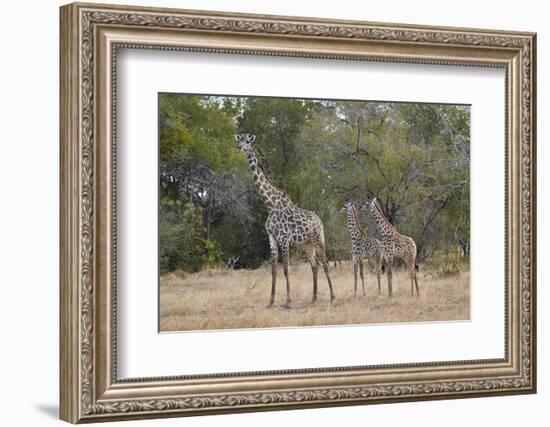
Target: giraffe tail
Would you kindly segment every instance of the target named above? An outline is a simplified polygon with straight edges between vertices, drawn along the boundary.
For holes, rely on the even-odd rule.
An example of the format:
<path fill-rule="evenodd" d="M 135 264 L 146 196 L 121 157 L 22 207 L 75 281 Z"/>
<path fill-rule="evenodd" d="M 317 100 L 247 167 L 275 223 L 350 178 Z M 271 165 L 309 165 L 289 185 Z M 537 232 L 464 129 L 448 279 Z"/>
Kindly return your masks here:
<path fill-rule="evenodd" d="M 420 271 L 419 270 L 419 268 L 418 264 L 415 264 L 415 268 L 414 266 L 416 272 Z"/>
<path fill-rule="evenodd" d="M 381 273 L 384 274 L 385 274 L 386 270 L 385 264 L 382 264 L 381 269 Z"/>
<path fill-rule="evenodd" d="M 323 247 L 324 249 L 325 247 L 325 240 L 324 231 L 324 227 L 322 223 L 319 218 L 320 225 L 319 236 L 319 238 L 320 242 Z"/>

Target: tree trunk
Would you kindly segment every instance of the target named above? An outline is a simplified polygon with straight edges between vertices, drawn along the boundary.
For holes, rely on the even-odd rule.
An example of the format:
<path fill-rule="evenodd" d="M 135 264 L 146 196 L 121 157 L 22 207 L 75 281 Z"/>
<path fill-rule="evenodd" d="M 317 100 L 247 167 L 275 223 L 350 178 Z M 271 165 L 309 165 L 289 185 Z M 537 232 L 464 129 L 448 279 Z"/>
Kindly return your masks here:
<path fill-rule="evenodd" d="M 210 240 L 210 234 L 212 218 L 211 211 L 211 206 L 210 203 L 207 207 L 203 207 L 202 215 L 203 219 L 204 239 L 206 240 Z"/>

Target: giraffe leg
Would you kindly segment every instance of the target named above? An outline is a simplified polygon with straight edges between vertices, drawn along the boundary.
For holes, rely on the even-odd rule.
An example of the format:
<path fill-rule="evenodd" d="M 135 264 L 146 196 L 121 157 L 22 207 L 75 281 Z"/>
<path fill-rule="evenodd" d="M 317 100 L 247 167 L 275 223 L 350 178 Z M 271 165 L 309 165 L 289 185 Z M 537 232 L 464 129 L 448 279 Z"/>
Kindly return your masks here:
<path fill-rule="evenodd" d="M 388 282 L 388 297 L 393 297 L 392 281 L 393 275 L 393 259 L 388 259 L 386 262 L 386 271 Z"/>
<path fill-rule="evenodd" d="M 331 304 L 335 298 L 334 291 L 333 293 L 333 288 L 329 273 L 329 267 L 326 255 L 324 246 L 320 245 L 317 252 L 325 273 L 328 283 L 330 292 L 330 296 Z"/>
<path fill-rule="evenodd" d="M 416 292 L 417 296 L 419 296 L 419 289 L 417 277 L 416 264 L 417 263 L 413 262 L 413 266 L 412 269 L 414 281 L 415 282 Z"/>
<path fill-rule="evenodd" d="M 413 280 L 414 274 L 414 265 L 411 269 L 411 264 L 409 263 L 408 267 L 409 269 L 411 285 L 411 296 L 414 296 L 414 278 Z"/>
<path fill-rule="evenodd" d="M 363 261 L 361 258 L 359 261 L 359 266 L 360 274 L 362 285 L 363 296 L 367 295 L 366 294 L 365 289 L 364 272 L 364 268 Z"/>
<path fill-rule="evenodd" d="M 410 260 L 407 262 L 407 266 L 409 270 L 411 283 L 411 296 L 414 296 L 414 280 L 415 276 L 414 261 Z"/>
<path fill-rule="evenodd" d="M 357 278 L 358 270 L 358 264 L 356 260 L 354 259 L 353 259 L 354 277 L 354 296 L 358 295 L 357 294 L 357 286 L 358 276 Z"/>
<path fill-rule="evenodd" d="M 276 240 L 273 236 L 269 235 L 269 240 L 272 259 L 272 283 L 271 296 L 268 304 L 268 308 L 272 307 L 275 299 L 275 298 L 277 271 L 278 253 L 278 249 Z"/>
<path fill-rule="evenodd" d="M 378 288 L 378 295 L 381 295 L 381 269 L 382 261 L 381 257 L 378 257 L 376 261 L 376 269 Z"/>
<path fill-rule="evenodd" d="M 286 281 L 287 296 L 286 301 L 284 307 L 286 308 L 290 308 L 291 299 L 290 296 L 289 270 L 289 244 L 285 243 L 282 248 L 283 268 L 284 273 Z"/>
<path fill-rule="evenodd" d="M 315 251 L 313 248 L 309 256 L 309 262 L 312 270 L 313 276 L 313 292 L 312 303 L 315 303 L 317 299 L 318 279 L 318 266 L 315 255 Z"/>

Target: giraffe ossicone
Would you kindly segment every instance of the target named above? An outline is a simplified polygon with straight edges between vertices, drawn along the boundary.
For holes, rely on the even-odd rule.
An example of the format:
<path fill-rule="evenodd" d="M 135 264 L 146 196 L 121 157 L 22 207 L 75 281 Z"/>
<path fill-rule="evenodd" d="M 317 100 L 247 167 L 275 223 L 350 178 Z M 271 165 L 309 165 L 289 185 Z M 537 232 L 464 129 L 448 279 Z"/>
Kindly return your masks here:
<path fill-rule="evenodd" d="M 237 143 L 237 148 L 245 153 L 254 182 L 257 191 L 268 210 L 268 217 L 265 223 L 265 228 L 268 235 L 272 260 L 272 288 L 268 307 L 273 306 L 275 298 L 278 255 L 280 249 L 283 262 L 283 269 L 286 281 L 287 295 L 286 302 L 284 306 L 288 308 L 291 302 L 289 272 L 289 250 L 291 246 L 300 246 L 307 252 L 313 275 L 313 302 L 317 301 L 317 289 L 318 267 L 319 263 L 322 265 L 328 282 L 331 302 L 335 299 L 331 280 L 328 268 L 328 262 L 325 251 L 324 227 L 322 221 L 316 213 L 296 206 L 285 192 L 275 186 L 266 171 L 258 151 L 254 145 L 256 136 L 247 132 L 241 132 L 235 136 Z"/>

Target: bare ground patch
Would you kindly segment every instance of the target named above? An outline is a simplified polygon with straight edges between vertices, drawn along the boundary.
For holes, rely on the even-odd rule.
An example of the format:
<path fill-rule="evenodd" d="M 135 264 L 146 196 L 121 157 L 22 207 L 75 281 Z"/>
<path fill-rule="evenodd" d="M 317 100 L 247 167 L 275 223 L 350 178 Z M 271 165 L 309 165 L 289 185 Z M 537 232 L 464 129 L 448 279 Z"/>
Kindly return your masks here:
<path fill-rule="evenodd" d="M 312 276 L 308 264 L 302 263 L 291 266 L 290 273 L 292 303 L 290 309 L 282 308 L 286 295 L 285 279 L 280 267 L 277 282 L 276 304 L 271 308 L 267 308 L 271 287 L 271 267 L 263 267 L 256 270 L 206 270 L 192 274 L 172 273 L 162 276 L 160 282 L 160 331 L 208 330 L 213 329 L 281 327 L 325 325 L 468 320 L 470 316 L 470 275 L 468 271 L 446 278 L 436 278 L 421 270 L 419 276 L 420 297 L 410 296 L 410 278 L 405 271 L 397 270 L 394 274 L 394 298 L 387 298 L 387 277 L 382 275 L 382 295 L 378 295 L 376 277 L 370 270 L 366 276 L 367 295 L 363 298 L 359 279 L 357 298 L 353 293 L 353 271 L 350 261 L 336 267 L 331 267 L 330 271 L 336 297 L 335 303 L 330 304 L 328 286 L 322 268 L 319 274 L 319 293 L 317 303 L 312 303 Z"/>

